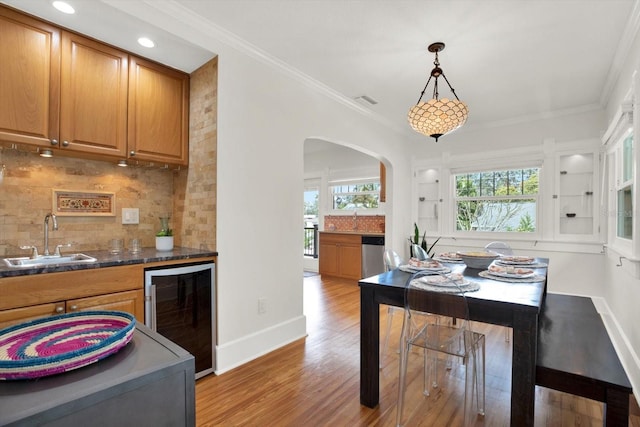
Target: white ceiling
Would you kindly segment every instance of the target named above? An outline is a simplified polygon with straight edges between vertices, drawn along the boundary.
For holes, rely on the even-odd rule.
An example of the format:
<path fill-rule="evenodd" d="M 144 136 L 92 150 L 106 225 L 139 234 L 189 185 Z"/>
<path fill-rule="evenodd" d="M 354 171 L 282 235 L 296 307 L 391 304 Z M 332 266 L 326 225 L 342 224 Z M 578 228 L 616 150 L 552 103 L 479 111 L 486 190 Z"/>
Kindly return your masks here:
<path fill-rule="evenodd" d="M 379 104 L 367 107 L 384 122 L 414 138 L 426 138 L 411 131 L 406 122 L 406 112 L 416 102 L 433 66 L 433 55 L 425 49 L 431 42 L 442 41 L 447 47 L 440 55 L 441 67 L 460 98 L 468 104 L 470 112 L 467 128 L 488 126 L 602 107 L 638 27 L 638 0 L 277 0 L 126 0 L 151 9 L 160 9 L 165 5 L 187 9 L 211 23 L 212 30 L 224 29 L 247 42 L 256 50 L 271 56 L 350 99 L 363 95 L 374 98 Z M 186 71 L 192 71 L 214 55 L 124 12 L 124 0 L 68 0 L 78 12 L 70 17 L 53 10 L 49 0 L 2 0 L 2 2 L 78 31 Z M 158 40 L 157 48 L 150 50 L 137 47 L 133 42 L 140 34 L 149 34 Z M 440 82 L 440 96 L 450 96 L 449 90 Z"/>

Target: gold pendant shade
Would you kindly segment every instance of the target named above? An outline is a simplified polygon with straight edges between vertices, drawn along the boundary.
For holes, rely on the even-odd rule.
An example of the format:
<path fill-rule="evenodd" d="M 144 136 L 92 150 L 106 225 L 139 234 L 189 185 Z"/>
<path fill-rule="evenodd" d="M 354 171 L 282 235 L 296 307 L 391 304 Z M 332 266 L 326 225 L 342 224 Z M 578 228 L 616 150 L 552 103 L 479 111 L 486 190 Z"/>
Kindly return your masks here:
<path fill-rule="evenodd" d="M 438 53 L 444 49 L 444 43 L 438 42 L 431 44 L 428 48 L 430 52 L 435 52 L 435 56 L 434 67 L 416 105 L 409 110 L 408 119 L 410 126 L 416 131 L 427 136 L 435 138 L 437 143 L 438 138 L 455 130 L 462 126 L 466 121 L 468 117 L 468 107 L 464 102 L 460 101 L 440 67 L 438 57 Z M 438 86 L 438 81 L 439 77 L 443 77 L 449 88 L 455 97 L 455 99 L 451 99 L 445 98 L 439 99 Z M 434 79 L 433 98 L 426 102 L 421 101 L 432 78 Z"/>

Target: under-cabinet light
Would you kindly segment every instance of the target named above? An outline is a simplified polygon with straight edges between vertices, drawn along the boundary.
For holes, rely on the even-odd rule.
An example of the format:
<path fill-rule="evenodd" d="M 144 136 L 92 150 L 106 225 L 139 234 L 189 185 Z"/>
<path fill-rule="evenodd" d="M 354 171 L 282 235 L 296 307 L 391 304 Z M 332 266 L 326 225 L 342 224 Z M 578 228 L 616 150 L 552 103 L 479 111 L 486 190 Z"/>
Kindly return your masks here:
<path fill-rule="evenodd" d="M 117 165 L 121 167 L 128 167 L 128 164 L 126 160 L 119 160 Z"/>
<path fill-rule="evenodd" d="M 42 157 L 49 158 L 53 157 L 53 153 L 52 150 L 48 149 L 44 149 L 40 151 L 39 155 Z"/>

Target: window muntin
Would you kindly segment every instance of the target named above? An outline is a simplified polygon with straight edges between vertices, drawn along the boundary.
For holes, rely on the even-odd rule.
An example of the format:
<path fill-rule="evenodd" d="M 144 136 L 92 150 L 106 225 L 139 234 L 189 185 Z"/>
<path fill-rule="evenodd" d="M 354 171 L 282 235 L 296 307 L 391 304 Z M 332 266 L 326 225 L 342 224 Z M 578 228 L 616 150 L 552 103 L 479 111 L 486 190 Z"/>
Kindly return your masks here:
<path fill-rule="evenodd" d="M 363 209 L 375 209 L 379 207 L 380 187 L 380 181 L 373 182 L 357 183 L 342 183 L 330 186 L 330 190 L 332 203 L 332 209 L 340 211 L 347 211 Z"/>
<path fill-rule="evenodd" d="M 455 185 L 456 231 L 501 232 L 536 232 L 536 224 L 539 187 L 539 168 L 475 172 L 454 175 Z"/>
<path fill-rule="evenodd" d="M 617 201 L 616 230 L 617 237 L 628 240 L 632 240 L 633 222 L 633 165 L 634 147 L 633 134 L 630 129 L 624 137 L 619 150 L 620 162 L 619 178 L 616 185 Z"/>

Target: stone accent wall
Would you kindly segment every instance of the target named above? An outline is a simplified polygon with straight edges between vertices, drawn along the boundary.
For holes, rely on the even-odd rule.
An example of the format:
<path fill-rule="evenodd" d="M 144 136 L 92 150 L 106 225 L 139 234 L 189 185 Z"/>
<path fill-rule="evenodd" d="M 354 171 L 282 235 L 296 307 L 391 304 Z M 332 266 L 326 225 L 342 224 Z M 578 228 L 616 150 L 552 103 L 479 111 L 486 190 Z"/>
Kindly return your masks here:
<path fill-rule="evenodd" d="M 173 171 L 142 166 L 118 167 L 115 162 L 83 160 L 56 155 L 52 158 L 42 158 L 32 149 L 25 151 L 9 148 L 0 148 L 0 165 L 5 164 L 4 180 L 0 183 L 0 255 L 16 255 L 29 253 L 18 248 L 22 245 L 35 245 L 42 254 L 43 248 L 44 216 L 52 210 L 52 189 L 61 189 L 75 191 L 103 191 L 115 193 L 116 217 L 82 217 L 58 216 L 59 231 L 51 231 L 51 220 L 49 226 L 49 247 L 52 252 L 57 244 L 73 243 L 72 247 L 65 250 L 76 252 L 91 250 L 107 249 L 109 238 L 124 238 L 126 248 L 131 238 L 140 238 L 144 247 L 155 246 L 155 232 L 161 227 L 158 217 L 161 212 L 171 212 L 173 193 Z M 123 207 L 140 209 L 140 223 L 136 225 L 121 225 L 121 211 Z"/>
<path fill-rule="evenodd" d="M 189 148 L 190 162 L 188 170 L 179 171 L 174 178 L 174 211 L 176 234 L 175 243 L 180 246 L 212 250 L 216 250 L 216 212 L 217 158 L 217 81 L 218 61 L 215 57 L 190 75 L 190 144 Z"/>

